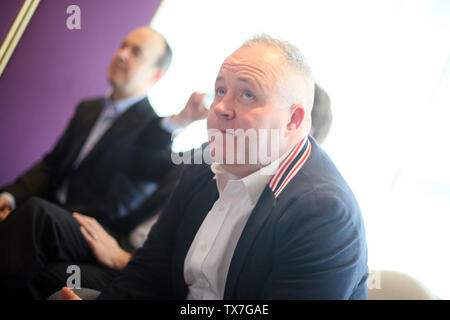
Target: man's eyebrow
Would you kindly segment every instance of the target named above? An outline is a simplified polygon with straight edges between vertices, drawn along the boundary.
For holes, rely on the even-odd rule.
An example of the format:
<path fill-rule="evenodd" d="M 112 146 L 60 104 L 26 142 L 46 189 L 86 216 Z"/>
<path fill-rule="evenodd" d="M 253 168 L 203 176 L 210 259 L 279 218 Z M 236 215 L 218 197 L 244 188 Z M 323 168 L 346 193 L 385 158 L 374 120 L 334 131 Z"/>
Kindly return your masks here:
<path fill-rule="evenodd" d="M 238 77 L 238 80 L 244 82 L 249 83 L 251 83 L 256 82 L 254 80 L 243 77 Z"/>
<path fill-rule="evenodd" d="M 143 47 L 138 44 L 134 44 L 129 42 L 125 40 L 124 41 L 123 40 L 121 44 L 122 48 L 124 46 L 132 47 L 131 48 L 140 50 L 141 52 Z"/>
<path fill-rule="evenodd" d="M 237 80 L 242 82 L 256 85 L 258 88 L 263 89 L 261 84 L 258 81 L 251 78 L 243 77 L 238 77 L 238 79 Z M 216 79 L 216 83 L 218 82 L 225 81 L 225 78 L 223 76 L 219 75 Z"/>
<path fill-rule="evenodd" d="M 237 80 L 242 82 L 255 85 L 260 89 L 262 90 L 263 88 L 259 81 L 256 80 L 256 79 L 244 77 L 238 77 L 238 79 Z"/>

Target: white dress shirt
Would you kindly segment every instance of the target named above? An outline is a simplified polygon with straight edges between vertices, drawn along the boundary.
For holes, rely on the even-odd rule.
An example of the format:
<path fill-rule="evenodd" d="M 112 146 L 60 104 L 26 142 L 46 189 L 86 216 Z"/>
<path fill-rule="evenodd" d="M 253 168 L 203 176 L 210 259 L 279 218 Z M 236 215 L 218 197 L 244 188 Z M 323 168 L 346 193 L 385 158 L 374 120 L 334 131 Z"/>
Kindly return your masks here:
<path fill-rule="evenodd" d="M 216 183 L 219 193 L 219 197 L 207 215 L 194 238 L 184 262 L 184 279 L 189 288 L 187 299 L 192 300 L 203 299 L 212 300 L 223 299 L 226 280 L 231 260 L 239 239 L 250 215 L 265 187 L 278 168 L 279 163 L 287 156 L 288 152 L 266 167 L 255 172 L 241 179 L 236 179 L 236 177 L 224 170 L 220 164 L 212 163 L 211 169 L 215 175 Z"/>

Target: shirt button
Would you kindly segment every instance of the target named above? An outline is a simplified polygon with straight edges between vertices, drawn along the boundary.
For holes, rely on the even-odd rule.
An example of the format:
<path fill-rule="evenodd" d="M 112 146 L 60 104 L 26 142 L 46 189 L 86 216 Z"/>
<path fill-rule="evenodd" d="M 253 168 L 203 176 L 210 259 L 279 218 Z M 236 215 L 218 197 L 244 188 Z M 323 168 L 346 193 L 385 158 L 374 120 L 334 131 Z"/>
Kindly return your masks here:
<path fill-rule="evenodd" d="M 203 243 L 200 247 L 201 250 L 204 251 L 207 249 L 207 244 L 205 243 Z"/>
<path fill-rule="evenodd" d="M 219 211 L 222 211 L 226 208 L 222 205 L 219 205 L 218 208 Z"/>

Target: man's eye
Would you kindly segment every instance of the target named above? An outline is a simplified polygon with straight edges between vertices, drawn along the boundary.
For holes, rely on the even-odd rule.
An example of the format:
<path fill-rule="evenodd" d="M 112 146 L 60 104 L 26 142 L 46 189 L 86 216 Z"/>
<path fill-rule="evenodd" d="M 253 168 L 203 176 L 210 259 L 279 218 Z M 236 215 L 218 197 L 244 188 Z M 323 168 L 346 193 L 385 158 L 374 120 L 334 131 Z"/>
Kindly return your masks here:
<path fill-rule="evenodd" d="M 140 49 L 136 48 L 133 48 L 132 51 L 134 55 L 138 57 L 141 56 L 141 52 Z"/>
<path fill-rule="evenodd" d="M 254 97 L 254 95 L 250 92 L 245 92 L 244 94 L 244 98 L 249 99 L 255 98 Z"/>
<path fill-rule="evenodd" d="M 222 96 L 225 94 L 225 90 L 220 88 L 216 90 L 217 95 Z"/>

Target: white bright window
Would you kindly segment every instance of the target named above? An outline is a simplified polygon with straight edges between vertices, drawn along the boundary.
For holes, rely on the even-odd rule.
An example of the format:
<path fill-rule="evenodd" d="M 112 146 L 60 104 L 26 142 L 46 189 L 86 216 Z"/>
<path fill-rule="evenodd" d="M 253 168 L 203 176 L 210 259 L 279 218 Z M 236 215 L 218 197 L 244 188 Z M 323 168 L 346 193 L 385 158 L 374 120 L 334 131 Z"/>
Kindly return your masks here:
<path fill-rule="evenodd" d="M 151 25 L 166 36 L 174 52 L 173 62 L 167 74 L 152 90 L 150 97 L 159 115 L 173 114 L 182 109 L 192 91 L 212 92 L 215 78 L 223 60 L 245 40 L 255 34 L 262 32 L 287 40 L 297 45 L 307 57 L 317 81 L 331 97 L 334 120 L 330 134 L 324 146 L 350 185 L 359 201 L 365 220 L 369 250 L 369 268 L 374 269 L 392 269 L 405 272 L 419 279 L 441 298 L 450 299 L 450 231 L 450 150 L 448 141 L 450 130 L 450 1 L 444 0 L 341 1 L 327 0 L 292 1 L 230 0 L 164 0 Z M 174 141 L 174 151 L 188 150 L 206 141 L 206 123 L 202 121 L 192 125 Z"/>

